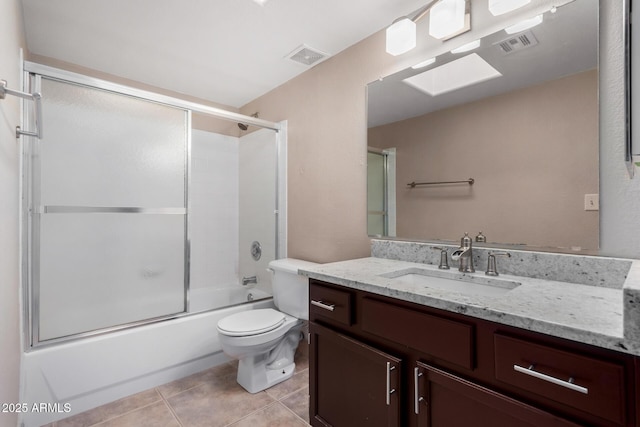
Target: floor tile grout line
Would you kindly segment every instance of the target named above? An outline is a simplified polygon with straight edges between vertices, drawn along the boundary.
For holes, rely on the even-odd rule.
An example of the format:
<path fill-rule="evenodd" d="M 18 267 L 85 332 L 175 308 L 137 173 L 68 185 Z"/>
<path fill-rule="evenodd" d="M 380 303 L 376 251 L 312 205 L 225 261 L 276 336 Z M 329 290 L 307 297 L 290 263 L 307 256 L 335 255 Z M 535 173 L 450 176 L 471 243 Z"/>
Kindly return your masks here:
<path fill-rule="evenodd" d="M 289 393 L 278 398 L 277 399 L 274 397 L 277 401 L 281 401 L 286 398 L 287 398 L 296 393 L 309 386 L 309 385 L 308 381 L 306 384 L 299 388 L 294 390 Z M 306 370 L 299 371 L 298 374 L 303 372 L 308 369 L 304 369 Z M 274 396 L 269 395 L 272 397 Z"/>
<path fill-rule="evenodd" d="M 225 425 L 224 427 L 230 427 L 253 415 L 258 412 L 264 410 L 269 407 L 280 403 L 278 400 L 274 399 L 273 401 L 261 407 L 230 423 Z"/>
<path fill-rule="evenodd" d="M 142 406 L 137 407 L 128 411 L 120 413 L 116 415 L 110 416 L 103 420 L 88 426 L 89 427 L 99 426 L 99 425 L 109 421 L 113 420 L 142 408 L 152 405 L 161 401 L 161 397 L 157 390 L 153 390 L 159 395 L 160 399 L 154 401 Z M 110 402 L 105 404 L 88 410 L 83 412 L 88 412 L 116 402 L 119 400 L 123 400 L 129 398 L 134 395 L 130 395 L 112 402 Z M 140 392 L 141 394 L 152 389 L 148 389 Z M 62 419 L 58 421 L 63 421 Z"/>
<path fill-rule="evenodd" d="M 309 387 L 309 386 L 308 382 L 307 384 L 300 388 L 284 396 L 277 400 L 285 407 L 285 408 L 295 415 L 298 419 L 302 420 L 305 425 L 311 425 L 306 420 L 301 417 L 296 413 L 288 406 L 282 401 L 286 399 L 297 393 L 301 392 L 305 387 Z M 302 372 L 305 370 L 301 371 Z"/>
<path fill-rule="evenodd" d="M 273 398 L 277 401 L 281 401 L 288 398 L 293 395 L 299 392 L 308 386 L 306 385 L 289 393 L 279 398 Z"/>
<path fill-rule="evenodd" d="M 115 420 L 129 414 L 156 404 L 163 402 L 163 401 L 162 397 L 161 399 L 155 401 L 128 411 L 119 414 L 106 419 L 94 424 L 92 424 L 87 427 L 96 427 L 108 422 Z"/>
<path fill-rule="evenodd" d="M 157 390 L 160 395 L 162 400 L 165 404 L 175 420 L 178 424 L 179 427 L 184 427 L 180 419 L 176 413 L 173 407 L 164 396 L 161 392 L 159 392 L 156 387 L 156 392 Z M 194 388 L 196 387 L 193 387 L 188 390 Z"/>
<path fill-rule="evenodd" d="M 158 390 L 162 397 L 168 399 L 173 398 L 181 394 L 202 386 L 207 384 L 207 381 L 202 381 L 190 387 L 181 390 L 166 396 L 164 396 L 164 394 Z M 228 374 L 216 375 L 217 378 L 223 378 L 229 376 L 236 376 L 236 373 L 226 373 Z M 180 379 L 179 379 L 175 381 L 180 381 Z M 162 386 L 159 386 L 155 388 L 158 388 Z M 171 384 L 172 383 L 167 383 L 167 384 Z"/>
<path fill-rule="evenodd" d="M 311 425 L 306 420 L 301 417 L 285 404 L 280 401 L 278 401 L 283 407 L 291 413 L 298 419 L 302 421 L 305 425 Z"/>
<path fill-rule="evenodd" d="M 174 393 L 166 396 L 161 392 L 158 390 L 159 393 L 164 400 L 177 396 L 185 392 L 190 391 L 198 387 L 202 386 L 205 382 L 202 382 L 181 390 Z M 156 387 L 156 389 L 158 388 L 160 387 Z"/>

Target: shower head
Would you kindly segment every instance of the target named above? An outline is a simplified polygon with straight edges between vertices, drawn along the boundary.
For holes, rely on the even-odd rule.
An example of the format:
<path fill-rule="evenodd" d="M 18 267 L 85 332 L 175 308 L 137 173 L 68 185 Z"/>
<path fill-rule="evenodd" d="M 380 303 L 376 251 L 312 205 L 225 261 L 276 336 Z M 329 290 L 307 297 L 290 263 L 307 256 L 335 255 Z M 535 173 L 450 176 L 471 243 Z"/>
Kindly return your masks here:
<path fill-rule="evenodd" d="M 245 131 L 248 129 L 249 125 L 250 124 L 242 123 L 237 123 L 238 127 L 242 130 Z M 252 114 L 251 117 L 258 118 L 259 115 L 257 111 L 256 113 Z"/>

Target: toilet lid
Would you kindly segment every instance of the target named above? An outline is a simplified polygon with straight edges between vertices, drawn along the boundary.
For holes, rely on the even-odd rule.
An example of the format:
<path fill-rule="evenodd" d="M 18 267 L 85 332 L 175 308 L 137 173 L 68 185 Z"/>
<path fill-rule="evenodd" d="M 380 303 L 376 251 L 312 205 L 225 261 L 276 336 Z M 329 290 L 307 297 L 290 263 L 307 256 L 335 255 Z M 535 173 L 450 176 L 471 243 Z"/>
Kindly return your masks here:
<path fill-rule="evenodd" d="M 254 335 L 270 331 L 280 326 L 285 320 L 285 315 L 282 313 L 273 309 L 257 309 L 237 313 L 226 317 L 222 319 L 218 322 L 218 330 L 228 336 L 245 336 Z"/>

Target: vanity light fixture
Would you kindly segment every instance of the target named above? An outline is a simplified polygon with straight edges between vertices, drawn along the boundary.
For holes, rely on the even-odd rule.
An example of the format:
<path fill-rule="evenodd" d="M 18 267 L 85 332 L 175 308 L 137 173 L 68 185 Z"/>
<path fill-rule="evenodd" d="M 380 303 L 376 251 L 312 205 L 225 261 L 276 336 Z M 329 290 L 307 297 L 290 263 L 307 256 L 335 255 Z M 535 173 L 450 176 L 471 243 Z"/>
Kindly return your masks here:
<path fill-rule="evenodd" d="M 439 39 L 445 39 L 450 38 L 463 32 L 470 28 L 469 0 L 431 0 L 426 6 L 419 10 L 413 18 L 403 17 L 396 19 L 386 30 L 386 52 L 395 56 L 408 52 L 416 46 L 416 22 L 430 12 L 430 25 L 429 34 Z"/>
<path fill-rule="evenodd" d="M 390 26 L 386 29 L 386 52 L 394 56 L 396 56 L 408 52 L 416 46 L 416 26 L 415 22 L 407 17 L 402 17 L 397 20 Z"/>
<path fill-rule="evenodd" d="M 430 12 L 429 27 L 429 34 L 436 39 L 446 39 L 458 34 L 465 29 L 466 20 L 467 0 L 440 0 L 437 4 L 432 7 Z"/>
<path fill-rule="evenodd" d="M 497 16 L 508 13 L 519 8 L 529 4 L 532 0 L 488 0 L 488 8 L 493 16 Z"/>
<path fill-rule="evenodd" d="M 481 44 L 481 41 L 482 40 L 478 39 L 471 42 L 465 44 L 457 48 L 450 51 L 452 54 L 456 54 L 470 51 L 478 48 Z"/>
<path fill-rule="evenodd" d="M 543 15 L 541 14 L 522 21 L 518 23 L 511 26 L 505 28 L 505 32 L 508 34 L 515 34 L 526 30 L 535 27 L 543 22 Z"/>
<path fill-rule="evenodd" d="M 269 0 L 252 0 L 256 3 L 261 6 L 264 6 L 267 2 Z"/>
<path fill-rule="evenodd" d="M 426 60 L 412 66 L 411 68 L 414 69 L 418 69 L 426 67 L 436 62 L 436 58 L 430 58 Z"/>
<path fill-rule="evenodd" d="M 416 22 L 429 12 L 429 11 L 439 0 L 430 0 L 432 1 L 416 13 L 415 17 L 411 18 L 407 17 L 402 17 L 395 20 L 386 30 L 386 52 L 394 56 L 396 56 L 408 52 L 416 46 Z"/>

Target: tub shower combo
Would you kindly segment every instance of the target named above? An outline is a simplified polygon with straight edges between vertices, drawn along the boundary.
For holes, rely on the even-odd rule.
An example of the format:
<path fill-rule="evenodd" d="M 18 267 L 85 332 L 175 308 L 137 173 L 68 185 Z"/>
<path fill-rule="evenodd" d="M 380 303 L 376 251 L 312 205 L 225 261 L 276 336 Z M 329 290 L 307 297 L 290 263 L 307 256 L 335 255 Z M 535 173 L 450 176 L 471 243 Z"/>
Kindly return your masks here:
<path fill-rule="evenodd" d="M 286 122 L 275 123 L 127 87 L 29 62 L 25 64 L 25 90 L 42 94 L 41 137 L 22 137 L 23 153 L 23 325 L 25 348 L 23 360 L 23 402 L 68 402 L 75 413 L 195 372 L 226 360 L 215 332 L 218 318 L 247 309 L 272 307 L 270 275 L 266 269 L 269 261 L 286 256 L 285 180 Z M 192 114 L 243 123 L 254 128 L 240 137 L 192 129 Z M 24 414 L 22 421 L 26 426 L 39 425 L 73 414 Z M 35 126 L 35 114 L 25 104 L 23 127 Z"/>

